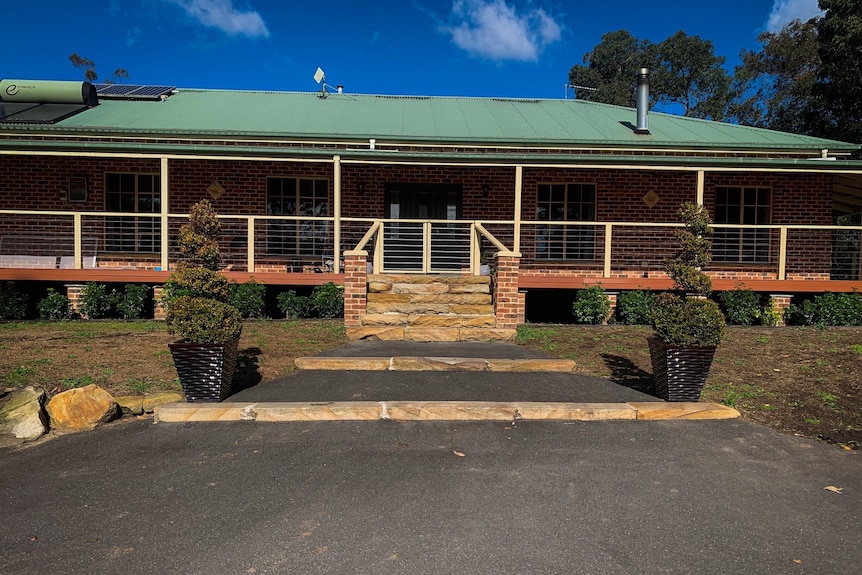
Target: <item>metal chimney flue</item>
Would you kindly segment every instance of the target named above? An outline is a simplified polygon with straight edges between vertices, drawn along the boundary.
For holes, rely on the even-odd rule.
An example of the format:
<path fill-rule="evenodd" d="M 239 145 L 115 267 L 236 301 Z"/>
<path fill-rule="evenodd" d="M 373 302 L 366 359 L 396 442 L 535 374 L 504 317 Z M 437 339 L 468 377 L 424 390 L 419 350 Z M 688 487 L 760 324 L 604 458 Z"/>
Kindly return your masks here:
<path fill-rule="evenodd" d="M 648 118 L 649 106 L 649 79 L 650 69 L 643 68 L 638 71 L 637 78 L 636 105 L 637 111 L 637 123 L 635 132 L 639 134 L 649 134 Z"/>

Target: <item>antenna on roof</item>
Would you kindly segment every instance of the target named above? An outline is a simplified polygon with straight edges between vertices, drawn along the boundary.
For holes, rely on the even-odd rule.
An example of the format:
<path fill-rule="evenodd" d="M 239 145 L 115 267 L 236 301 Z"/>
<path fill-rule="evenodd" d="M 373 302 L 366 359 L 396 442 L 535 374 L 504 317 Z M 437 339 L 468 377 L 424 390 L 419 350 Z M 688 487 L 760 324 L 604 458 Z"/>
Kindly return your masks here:
<path fill-rule="evenodd" d="M 325 98 L 328 96 L 327 87 L 333 90 L 333 86 L 327 84 L 325 74 L 323 70 L 319 67 L 318 67 L 313 77 L 316 82 L 321 85 L 321 90 L 319 96 L 321 98 Z M 343 93 L 343 85 L 338 85 L 335 89 L 339 94 Z"/>
<path fill-rule="evenodd" d="M 564 86 L 564 98 L 568 99 L 569 90 L 572 89 L 573 98 L 577 100 L 577 90 L 597 91 L 597 88 L 577 85 L 566 83 Z"/>

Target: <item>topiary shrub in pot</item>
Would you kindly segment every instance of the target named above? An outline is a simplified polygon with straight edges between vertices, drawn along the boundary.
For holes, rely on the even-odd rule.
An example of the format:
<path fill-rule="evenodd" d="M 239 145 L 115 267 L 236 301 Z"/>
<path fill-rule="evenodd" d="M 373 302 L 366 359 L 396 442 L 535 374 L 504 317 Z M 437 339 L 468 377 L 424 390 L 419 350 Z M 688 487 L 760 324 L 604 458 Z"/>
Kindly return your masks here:
<path fill-rule="evenodd" d="M 230 293 L 228 280 L 220 272 L 221 258 L 216 238 L 221 229 L 218 218 L 209 201 L 204 200 L 191 207 L 188 223 L 181 228 L 178 238 L 178 245 L 183 257 L 165 285 L 165 296 L 163 300 L 169 332 L 181 338 L 169 345 L 187 401 L 221 401 L 229 395 L 236 364 L 238 343 L 242 328 L 242 318 L 237 308 L 229 304 Z"/>
<path fill-rule="evenodd" d="M 684 203 L 678 215 L 685 226 L 675 234 L 682 248 L 676 257 L 665 261 L 665 269 L 674 282 L 675 293 L 664 293 L 655 298 L 651 318 L 654 334 L 649 343 L 657 395 L 668 401 L 699 401 L 717 346 L 723 338 L 726 321 L 717 303 L 706 298 L 711 291 L 711 279 L 702 271 L 709 264 L 712 231 L 708 214 L 704 207 L 693 203 Z"/>

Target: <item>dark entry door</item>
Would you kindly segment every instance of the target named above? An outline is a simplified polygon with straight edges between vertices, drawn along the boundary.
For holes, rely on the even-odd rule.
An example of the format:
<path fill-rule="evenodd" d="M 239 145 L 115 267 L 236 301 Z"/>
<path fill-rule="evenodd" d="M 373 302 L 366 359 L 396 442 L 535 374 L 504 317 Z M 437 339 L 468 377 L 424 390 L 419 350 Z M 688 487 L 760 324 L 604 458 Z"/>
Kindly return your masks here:
<path fill-rule="evenodd" d="M 460 259 L 469 259 L 469 251 L 458 255 L 455 262 L 449 254 L 458 235 L 463 232 L 457 224 L 442 223 L 438 220 L 457 220 L 461 214 L 461 204 L 462 188 L 460 184 L 436 184 L 390 183 L 385 185 L 387 218 L 400 221 L 387 223 L 384 227 L 384 269 L 398 271 L 448 271 L 464 264 Z M 426 235 L 426 229 L 430 224 L 430 239 Z M 428 249 L 430 252 L 430 261 L 426 261 Z M 430 219 L 439 221 L 429 224 Z"/>

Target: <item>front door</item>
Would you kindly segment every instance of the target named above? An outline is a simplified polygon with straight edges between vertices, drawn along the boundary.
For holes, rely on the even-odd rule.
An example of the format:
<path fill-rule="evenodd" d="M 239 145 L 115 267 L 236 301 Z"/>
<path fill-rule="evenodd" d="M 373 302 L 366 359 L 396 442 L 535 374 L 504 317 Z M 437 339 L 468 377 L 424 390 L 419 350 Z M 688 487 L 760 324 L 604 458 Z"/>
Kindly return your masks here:
<path fill-rule="evenodd" d="M 469 225 L 454 223 L 461 215 L 462 186 L 458 184 L 432 184 L 390 183 L 385 185 L 387 219 L 401 220 L 384 224 L 384 271 L 421 272 L 446 272 L 459 271 L 469 264 Z"/>

